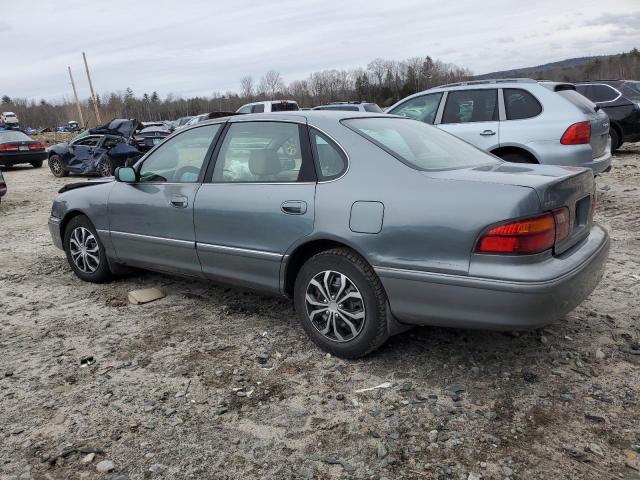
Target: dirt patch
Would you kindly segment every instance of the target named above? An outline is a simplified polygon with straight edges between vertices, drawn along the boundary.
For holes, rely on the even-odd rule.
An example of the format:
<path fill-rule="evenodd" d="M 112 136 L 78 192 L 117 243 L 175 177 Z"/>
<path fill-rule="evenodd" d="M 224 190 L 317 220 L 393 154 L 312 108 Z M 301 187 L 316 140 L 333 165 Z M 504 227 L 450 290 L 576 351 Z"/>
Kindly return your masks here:
<path fill-rule="evenodd" d="M 55 179 L 47 169 L 13 168 L 4 173 L 10 189 L 0 208 L 0 478 L 50 479 L 113 478 L 241 478 L 468 479 L 472 473 L 484 479 L 525 478 L 555 479 L 640 478 L 636 459 L 640 449 L 639 356 L 633 354 L 640 338 L 640 144 L 629 144 L 614 157 L 614 170 L 598 178 L 597 220 L 609 230 L 613 244 L 605 277 L 590 298 L 564 319 L 541 330 L 515 334 L 420 327 L 394 338 L 377 353 L 357 361 L 343 361 L 323 354 L 306 339 L 289 302 L 212 284 L 150 273 L 138 273 L 105 285 L 86 284 L 73 276 L 62 253 L 52 246 L 46 226 L 52 200 L 59 187 L 78 178 Z M 127 304 L 127 291 L 155 286 L 169 293 L 167 297 L 141 307 Z M 107 474 L 97 472 L 97 462 L 113 460 L 115 469 Z M 391 387 L 355 393 L 390 381 Z M 82 461 L 92 451 L 96 456 L 90 464 Z M 90 355 L 96 363 L 81 364 Z"/>

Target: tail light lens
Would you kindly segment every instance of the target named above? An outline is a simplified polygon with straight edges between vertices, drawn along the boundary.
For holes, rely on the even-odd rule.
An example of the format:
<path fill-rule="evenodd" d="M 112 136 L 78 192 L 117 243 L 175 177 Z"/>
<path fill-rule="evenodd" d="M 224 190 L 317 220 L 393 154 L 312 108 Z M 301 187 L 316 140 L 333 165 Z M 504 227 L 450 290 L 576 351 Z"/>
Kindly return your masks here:
<path fill-rule="evenodd" d="M 538 216 L 507 223 L 489 229 L 480 236 L 476 246 L 476 253 L 511 254 L 532 254 L 539 253 L 552 248 L 557 243 L 566 238 L 570 232 L 570 217 L 568 208 L 564 207 L 555 211 Z"/>
<path fill-rule="evenodd" d="M 586 144 L 590 142 L 591 138 L 591 125 L 589 121 L 584 121 L 573 124 L 567 128 L 561 138 L 560 143 L 564 145 L 573 145 Z"/>
<path fill-rule="evenodd" d="M 41 143 L 35 143 L 33 144 L 29 144 L 29 149 L 32 150 L 40 150 L 45 148 L 45 145 Z"/>
<path fill-rule="evenodd" d="M 6 145 L 2 144 L 1 146 L 0 144 L 0 151 L 18 151 L 19 149 L 20 148 L 16 145 Z"/>

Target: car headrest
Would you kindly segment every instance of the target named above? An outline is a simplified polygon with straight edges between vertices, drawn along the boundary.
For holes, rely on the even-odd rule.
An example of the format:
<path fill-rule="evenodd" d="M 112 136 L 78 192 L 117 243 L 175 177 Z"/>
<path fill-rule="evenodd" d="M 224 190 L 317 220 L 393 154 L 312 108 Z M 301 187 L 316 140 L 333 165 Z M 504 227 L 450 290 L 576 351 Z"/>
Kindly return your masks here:
<path fill-rule="evenodd" d="M 249 169 L 252 175 L 258 176 L 273 175 L 280 173 L 282 169 L 280 160 L 274 150 L 262 149 L 257 150 L 252 150 L 249 159 Z"/>

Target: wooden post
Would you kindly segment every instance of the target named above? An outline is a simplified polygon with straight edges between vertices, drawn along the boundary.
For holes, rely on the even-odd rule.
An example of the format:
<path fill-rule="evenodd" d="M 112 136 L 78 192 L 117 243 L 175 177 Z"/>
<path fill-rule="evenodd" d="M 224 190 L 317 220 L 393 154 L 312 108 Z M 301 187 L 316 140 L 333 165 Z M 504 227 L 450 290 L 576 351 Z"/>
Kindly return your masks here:
<path fill-rule="evenodd" d="M 95 115 L 98 125 L 101 125 L 102 123 L 94 91 L 90 75 L 89 69 L 86 58 L 85 52 L 82 53 L 83 57 L 90 89 L 91 97 L 92 97 Z"/>
<path fill-rule="evenodd" d="M 86 129 L 86 125 L 85 125 L 83 116 L 76 89 L 70 66 L 68 66 L 68 70 L 74 95 L 79 117 L 80 123 L 81 127 Z"/>

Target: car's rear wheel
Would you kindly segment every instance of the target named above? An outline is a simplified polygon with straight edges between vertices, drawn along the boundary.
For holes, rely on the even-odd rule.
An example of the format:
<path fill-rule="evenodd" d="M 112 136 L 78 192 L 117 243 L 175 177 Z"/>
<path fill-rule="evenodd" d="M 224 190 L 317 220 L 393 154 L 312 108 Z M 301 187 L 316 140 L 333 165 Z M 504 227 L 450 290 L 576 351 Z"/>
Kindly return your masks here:
<path fill-rule="evenodd" d="M 65 170 L 63 166 L 62 161 L 59 155 L 54 154 L 49 157 L 48 164 L 50 169 L 52 173 L 55 177 L 64 177 L 68 176 L 68 171 Z"/>
<path fill-rule="evenodd" d="M 381 346 L 389 336 L 387 326 L 387 298 L 382 285 L 372 268 L 360 255 L 346 248 L 338 248 L 321 252 L 310 258 L 302 267 L 296 279 L 294 290 L 295 306 L 303 327 L 313 342 L 322 349 L 342 358 L 357 358 L 367 354 Z"/>
<path fill-rule="evenodd" d="M 98 172 L 101 177 L 109 177 L 114 175 L 115 170 L 114 165 L 112 161 L 109 157 L 104 157 L 100 162 L 98 166 Z"/>
<path fill-rule="evenodd" d="M 94 227 L 86 216 L 80 215 L 71 219 L 66 227 L 64 235 L 64 248 L 69 264 L 76 275 L 82 280 L 95 283 L 102 283 L 110 280 L 112 276 L 106 256 L 105 250 Z"/>
<path fill-rule="evenodd" d="M 620 136 L 615 128 L 611 128 L 610 130 L 611 144 L 611 153 L 615 153 L 617 149 L 621 146 L 620 137 Z"/>
<path fill-rule="evenodd" d="M 530 157 L 524 154 L 519 153 L 515 152 L 509 152 L 511 153 L 506 153 L 499 155 L 504 161 L 514 163 L 523 163 L 533 164 L 537 163 Z"/>
<path fill-rule="evenodd" d="M 38 160 L 38 161 L 31 162 L 31 165 L 35 168 L 41 168 L 43 166 L 43 162 L 42 160 Z"/>

